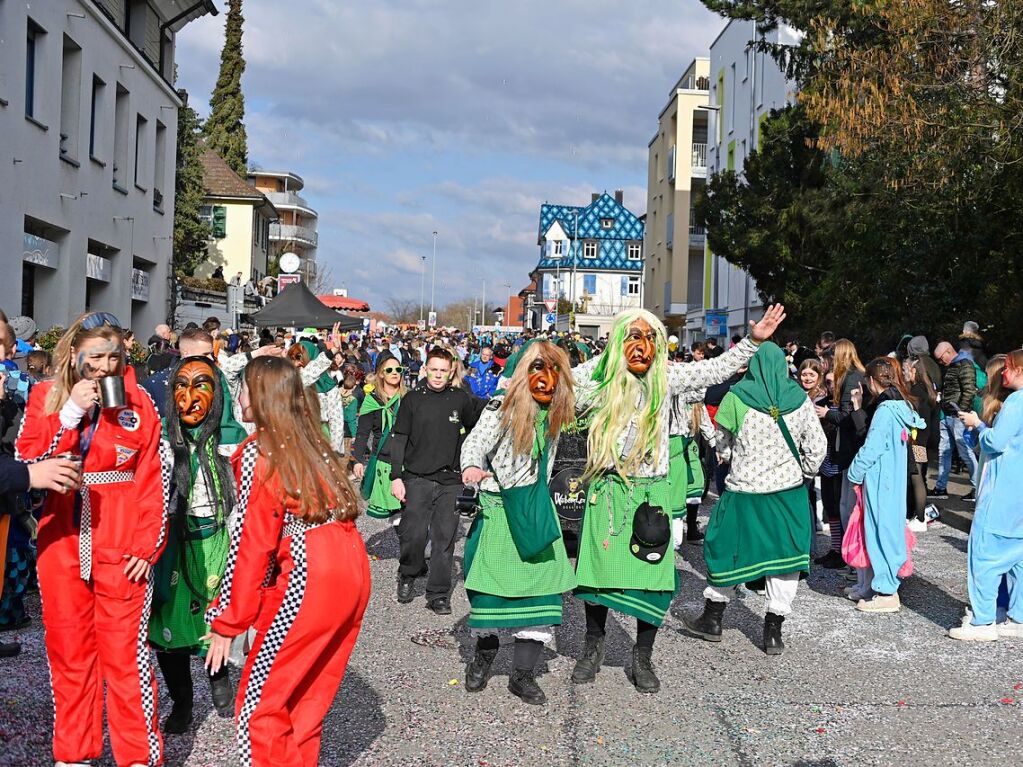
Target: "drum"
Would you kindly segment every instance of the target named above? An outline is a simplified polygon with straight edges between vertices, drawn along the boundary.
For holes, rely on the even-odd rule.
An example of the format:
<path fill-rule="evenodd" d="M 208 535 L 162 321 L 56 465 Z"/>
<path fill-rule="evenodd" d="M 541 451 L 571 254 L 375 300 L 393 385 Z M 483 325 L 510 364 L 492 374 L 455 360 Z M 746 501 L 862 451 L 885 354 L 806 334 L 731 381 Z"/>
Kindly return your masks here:
<path fill-rule="evenodd" d="M 563 522 L 576 523 L 581 521 L 585 509 L 587 497 L 587 485 L 582 482 L 586 464 L 588 430 L 577 426 L 562 433 L 549 487 L 551 497 L 557 512 Z"/>

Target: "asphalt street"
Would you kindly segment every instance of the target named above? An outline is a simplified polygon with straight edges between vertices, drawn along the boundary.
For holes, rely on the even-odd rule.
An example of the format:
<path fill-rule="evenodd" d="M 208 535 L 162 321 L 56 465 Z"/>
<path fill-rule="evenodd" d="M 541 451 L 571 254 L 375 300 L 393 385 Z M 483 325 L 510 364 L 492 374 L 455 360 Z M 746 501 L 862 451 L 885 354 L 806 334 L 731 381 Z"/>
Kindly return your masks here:
<path fill-rule="evenodd" d="M 460 584 L 454 589 L 452 617 L 440 618 L 425 610 L 420 580 L 414 603 L 400 606 L 395 599 L 397 540 L 388 524 L 362 516 L 359 522 L 372 557 L 373 593 L 361 635 L 343 685 L 324 727 L 322 765 L 510 767 L 514 765 L 863 765 L 988 764 L 995 754 L 1015 754 L 1023 745 L 1019 706 L 1023 698 L 1022 639 L 970 645 L 949 639 L 944 632 L 961 618 L 966 604 L 966 535 L 939 522 L 923 535 L 914 557 L 916 572 L 902 586 L 903 610 L 895 615 L 863 615 L 838 594 L 845 582 L 838 571 L 815 570 L 800 587 L 794 614 L 784 624 L 787 653 L 770 659 L 759 648 L 765 599 L 749 591 L 726 609 L 724 642 L 712 644 L 684 635 L 680 616 L 701 609 L 704 567 L 700 547 L 685 544 L 679 561 L 683 587 L 656 642 L 654 661 L 663 686 L 660 695 L 640 695 L 628 683 L 622 670 L 635 636 L 633 620 L 611 614 L 606 664 L 593 685 L 573 686 L 568 680 L 583 634 L 582 605 L 571 597 L 554 647 L 544 652 L 541 682 L 550 702 L 543 708 L 527 706 L 506 692 L 511 647 L 501 649 L 490 686 L 480 694 L 465 693 L 462 668 L 473 649 L 465 624 L 468 604 Z M 0 766 L 48 765 L 52 710 L 41 630 L 37 622 L 18 635 L 25 647 L 21 656 L 0 662 Z M 191 734 L 165 738 L 168 765 L 235 765 L 232 723 L 214 716 L 196 663 L 197 719 Z M 159 700 L 163 716 L 170 708 L 164 693 Z M 102 765 L 114 765 L 108 750 Z"/>

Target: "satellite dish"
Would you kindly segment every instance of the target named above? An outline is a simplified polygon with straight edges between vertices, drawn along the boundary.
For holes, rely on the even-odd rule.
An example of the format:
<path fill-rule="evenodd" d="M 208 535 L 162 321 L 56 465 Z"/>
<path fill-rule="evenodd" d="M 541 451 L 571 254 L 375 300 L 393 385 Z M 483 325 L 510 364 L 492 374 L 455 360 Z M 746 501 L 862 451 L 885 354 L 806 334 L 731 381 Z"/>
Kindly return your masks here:
<path fill-rule="evenodd" d="M 279 259 L 279 266 L 281 271 L 288 273 L 293 273 L 298 271 L 301 262 L 299 256 L 293 252 L 284 252 Z"/>

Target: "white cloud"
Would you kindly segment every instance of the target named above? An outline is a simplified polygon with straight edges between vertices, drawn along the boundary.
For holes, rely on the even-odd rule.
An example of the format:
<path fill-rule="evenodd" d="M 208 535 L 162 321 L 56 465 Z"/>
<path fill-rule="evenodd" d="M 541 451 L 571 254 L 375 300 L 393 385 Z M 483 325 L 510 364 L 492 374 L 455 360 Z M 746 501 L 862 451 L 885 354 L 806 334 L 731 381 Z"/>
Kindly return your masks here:
<path fill-rule="evenodd" d="M 627 4 L 612 0 L 518 0 L 514 3 L 480 3 L 463 0 L 303 0 L 285 5 L 277 0 L 245 0 L 245 87 L 250 157 L 262 166 L 291 169 L 306 178 L 305 196 L 320 213 L 320 260 L 331 267 L 335 280 L 380 307 L 390 295 L 419 298 L 421 257 L 432 253 L 432 231 L 438 231 L 437 303 L 479 293 L 486 279 L 490 296 L 523 287 L 537 259 L 536 231 L 539 206 L 543 201 L 586 204 L 592 192 L 625 188 L 626 205 L 637 214 L 644 211 L 647 143 L 672 86 L 692 57 L 703 54 L 723 24 L 696 0 L 650 0 Z M 193 104 L 203 112 L 217 74 L 226 8 L 219 17 L 189 24 L 178 38 L 179 84 L 191 91 Z"/>

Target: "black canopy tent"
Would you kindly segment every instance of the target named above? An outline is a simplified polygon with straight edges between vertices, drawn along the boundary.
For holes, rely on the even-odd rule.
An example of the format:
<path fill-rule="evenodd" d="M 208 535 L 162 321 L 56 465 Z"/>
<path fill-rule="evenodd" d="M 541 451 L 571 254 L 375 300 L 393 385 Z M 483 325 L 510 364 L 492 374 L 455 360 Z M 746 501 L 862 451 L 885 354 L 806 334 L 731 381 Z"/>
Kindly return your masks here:
<path fill-rule="evenodd" d="M 340 323 L 340 329 L 344 331 L 362 330 L 363 326 L 363 319 L 341 314 L 323 304 L 309 289 L 303 282 L 296 282 L 286 287 L 262 309 L 249 315 L 250 321 L 258 327 L 267 327 L 271 326 L 305 328 L 331 328 L 336 323 Z"/>

